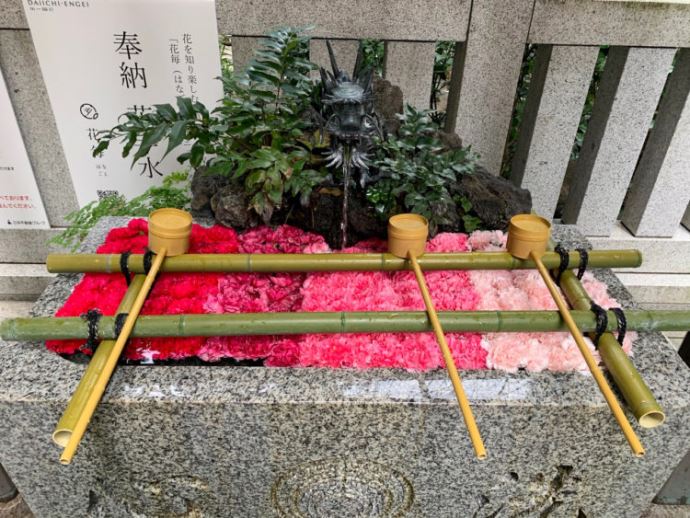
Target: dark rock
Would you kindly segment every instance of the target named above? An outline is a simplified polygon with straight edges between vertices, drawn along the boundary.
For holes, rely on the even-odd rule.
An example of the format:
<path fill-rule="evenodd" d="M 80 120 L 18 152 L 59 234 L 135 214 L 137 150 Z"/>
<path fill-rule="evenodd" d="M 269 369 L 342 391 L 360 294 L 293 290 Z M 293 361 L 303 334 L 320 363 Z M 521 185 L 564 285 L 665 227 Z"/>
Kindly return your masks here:
<path fill-rule="evenodd" d="M 194 211 L 203 211 L 211 209 L 211 198 L 222 188 L 230 183 L 229 176 L 208 174 L 206 167 L 201 167 L 195 170 L 191 183 L 191 194 L 192 192 L 191 209 Z"/>
<path fill-rule="evenodd" d="M 332 249 L 340 249 L 342 240 L 340 227 L 341 223 L 343 196 L 342 188 L 336 187 L 322 187 L 314 191 L 311 196 L 309 207 L 294 207 L 286 222 L 302 229 L 322 235 Z M 352 189 L 348 204 L 348 237 L 347 242 L 349 246 L 361 240 L 373 237 L 380 237 L 385 239 L 387 230 L 387 223 L 379 219 L 372 207 L 368 205 L 362 189 Z"/>
<path fill-rule="evenodd" d="M 454 150 L 462 148 L 462 139 L 455 133 L 451 133 L 440 130 L 436 132 L 436 135 L 443 144 L 445 149 L 450 150 Z"/>
<path fill-rule="evenodd" d="M 258 223 L 258 218 L 254 213 L 249 211 L 248 203 L 248 199 L 241 185 L 233 184 L 228 184 L 220 189 L 212 196 L 210 204 L 215 216 L 216 221 L 225 226 L 241 230 L 254 226 Z"/>
<path fill-rule="evenodd" d="M 395 115 L 403 113 L 403 92 L 399 87 L 380 77 L 374 77 L 372 87 L 374 94 L 374 111 L 379 117 L 387 133 L 396 133 L 400 126 L 400 122 Z"/>
<path fill-rule="evenodd" d="M 505 230 L 511 217 L 517 214 L 530 212 L 532 207 L 531 195 L 528 190 L 517 187 L 511 182 L 499 176 L 493 175 L 479 165 L 473 174 L 462 175 L 459 182 L 451 188 L 451 194 L 467 198 L 472 203 L 472 213 L 482 220 L 481 228 Z"/>

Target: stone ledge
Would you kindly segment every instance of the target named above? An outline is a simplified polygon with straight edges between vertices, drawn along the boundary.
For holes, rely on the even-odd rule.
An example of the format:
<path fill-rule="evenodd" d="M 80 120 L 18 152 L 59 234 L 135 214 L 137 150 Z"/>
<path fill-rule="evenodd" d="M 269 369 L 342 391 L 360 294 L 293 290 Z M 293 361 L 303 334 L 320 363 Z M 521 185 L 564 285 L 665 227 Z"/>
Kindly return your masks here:
<path fill-rule="evenodd" d="M 665 238 L 637 237 L 631 234 L 621 223 L 617 222 L 609 237 L 587 237 L 594 248 L 601 249 L 625 249 L 630 248 L 639 249 L 643 256 L 643 263 L 640 268 L 632 269 L 614 269 L 618 272 L 663 273 L 690 273 L 690 231 L 681 225 L 672 238 Z"/>
<path fill-rule="evenodd" d="M 52 228 L 50 229 L 0 229 L 0 263 L 37 263 L 44 262 L 48 254 L 64 251 L 62 247 L 47 242 L 65 229 L 63 228 Z"/>
<path fill-rule="evenodd" d="M 55 276 L 55 275 L 47 272 L 45 264 L 0 263 L 0 300 L 36 300 Z"/>

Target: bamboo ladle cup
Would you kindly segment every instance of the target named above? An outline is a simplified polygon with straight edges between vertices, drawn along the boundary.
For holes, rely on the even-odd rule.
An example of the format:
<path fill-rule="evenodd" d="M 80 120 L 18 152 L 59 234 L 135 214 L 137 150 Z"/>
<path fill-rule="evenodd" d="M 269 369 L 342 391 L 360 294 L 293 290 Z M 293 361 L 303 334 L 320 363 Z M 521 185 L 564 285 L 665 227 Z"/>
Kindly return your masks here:
<path fill-rule="evenodd" d="M 589 369 L 635 455 L 641 458 L 644 454 L 644 449 L 621 408 L 619 403 L 592 355 L 581 332 L 572 318 L 568 307 L 541 260 L 542 256 L 546 250 L 550 236 L 551 226 L 549 222 L 543 218 L 532 214 L 521 214 L 513 217 L 510 221 L 507 245 L 508 252 L 519 259 L 532 259 L 557 306 L 560 313 L 586 362 Z"/>
<path fill-rule="evenodd" d="M 192 218 L 190 214 L 181 210 L 169 208 L 153 211 L 149 217 L 149 248 L 156 253 L 155 259 L 131 308 L 109 356 L 104 365 L 89 394 L 83 409 L 76 422 L 60 458 L 60 462 L 65 465 L 70 464 L 75 454 L 81 440 L 108 384 L 110 379 L 155 279 L 166 256 L 185 254 L 189 246 L 189 237 L 191 230 Z"/>
<path fill-rule="evenodd" d="M 477 458 L 481 460 L 485 459 L 487 455 L 480 433 L 475 420 L 442 328 L 417 258 L 424 253 L 428 229 L 428 221 L 423 217 L 416 214 L 400 214 L 390 218 L 388 228 L 388 247 L 390 253 L 399 257 L 406 258 L 410 261 L 426 307 L 427 313 L 437 341 L 441 350 L 447 370 Z"/>

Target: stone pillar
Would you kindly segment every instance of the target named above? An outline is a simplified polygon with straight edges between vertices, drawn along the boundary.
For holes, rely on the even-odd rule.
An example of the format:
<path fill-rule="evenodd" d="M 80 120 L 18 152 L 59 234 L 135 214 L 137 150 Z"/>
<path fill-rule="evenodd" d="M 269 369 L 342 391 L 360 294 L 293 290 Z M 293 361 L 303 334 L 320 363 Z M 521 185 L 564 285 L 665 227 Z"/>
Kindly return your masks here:
<path fill-rule="evenodd" d="M 3 72 L 9 93 L 41 196 L 51 226 L 67 226 L 65 215 L 78 208 L 72 181 L 59 136 L 38 61 L 29 30 L 0 30 L 0 66 Z"/>
<path fill-rule="evenodd" d="M 386 43 L 384 70 L 385 78 L 402 89 L 404 102 L 418 109 L 428 109 L 430 105 L 430 100 L 436 44 L 432 42 L 407 42 L 391 41 Z"/>
<path fill-rule="evenodd" d="M 242 71 L 253 57 L 254 52 L 260 45 L 261 38 L 257 37 L 237 36 L 231 36 L 231 42 L 234 72 Z"/>
<path fill-rule="evenodd" d="M 563 221 L 576 224 L 586 236 L 608 236 L 616 220 L 646 137 L 675 53 L 675 49 L 611 47 L 606 65 L 575 171 L 568 199 L 564 208 Z"/>
<path fill-rule="evenodd" d="M 585 46 L 581 47 L 540 45 L 537 51 L 530 87 L 519 132 L 517 147 L 511 166 L 511 179 L 515 184 L 531 190 L 534 211 L 549 219 L 553 217 L 568 163 L 599 50 L 599 46 Z"/>
<path fill-rule="evenodd" d="M 345 71 L 351 77 L 354 67 L 359 45 L 359 40 L 330 40 L 339 68 Z M 312 39 L 310 43 L 310 60 L 329 71 L 331 71 L 331 67 L 326 44 L 326 40 L 320 40 Z M 320 77 L 317 69 L 312 74 L 314 78 Z"/>
<path fill-rule="evenodd" d="M 467 40 L 462 53 L 457 56 L 456 64 L 464 64 L 461 73 L 455 65 L 451 86 L 447 117 L 447 130 L 456 130 L 465 145 L 471 145 L 473 150 L 481 156 L 480 161 L 492 174 L 499 174 L 524 52 L 532 9 L 532 0 L 475 0 L 473 4 Z"/>
<path fill-rule="evenodd" d="M 630 186 L 621 217 L 622 223 L 637 236 L 648 237 L 672 237 L 676 232 L 690 201 L 690 49 L 680 49 L 672 74 L 669 77 L 666 89 L 658 108 L 654 126 L 650 133 Z"/>

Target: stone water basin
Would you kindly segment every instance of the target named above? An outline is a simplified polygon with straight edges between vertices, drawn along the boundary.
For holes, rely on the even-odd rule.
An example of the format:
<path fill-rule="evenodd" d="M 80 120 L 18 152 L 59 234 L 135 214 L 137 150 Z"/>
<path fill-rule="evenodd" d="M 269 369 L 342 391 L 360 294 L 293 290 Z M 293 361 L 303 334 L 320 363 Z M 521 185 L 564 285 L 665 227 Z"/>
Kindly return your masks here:
<path fill-rule="evenodd" d="M 647 451 L 645 458 L 635 459 L 592 378 L 577 373 L 466 371 L 461 375 L 489 454 L 487 461 L 476 460 L 445 371 L 418 373 L 392 369 L 374 370 L 208 366 L 119 366 L 71 466 L 60 465 L 58 449 L 49 438 L 85 367 L 51 353 L 40 343 L 0 343 L 0 460 L 37 516 L 209 516 L 268 517 L 273 516 L 340 517 L 639 516 L 690 447 L 690 371 L 659 333 L 639 333 L 633 360 L 667 414 L 667 421 L 655 430 L 635 427 Z M 51 315 L 63 303 L 79 276 L 60 274 L 33 308 L 36 315 Z M 634 307 L 634 302 L 612 272 L 599 269 L 596 274 L 625 307 Z M 83 251 L 93 251 L 109 228 L 123 223 L 121 219 L 107 218 L 90 234 Z M 573 227 L 556 227 L 555 236 L 570 247 L 586 243 Z"/>

